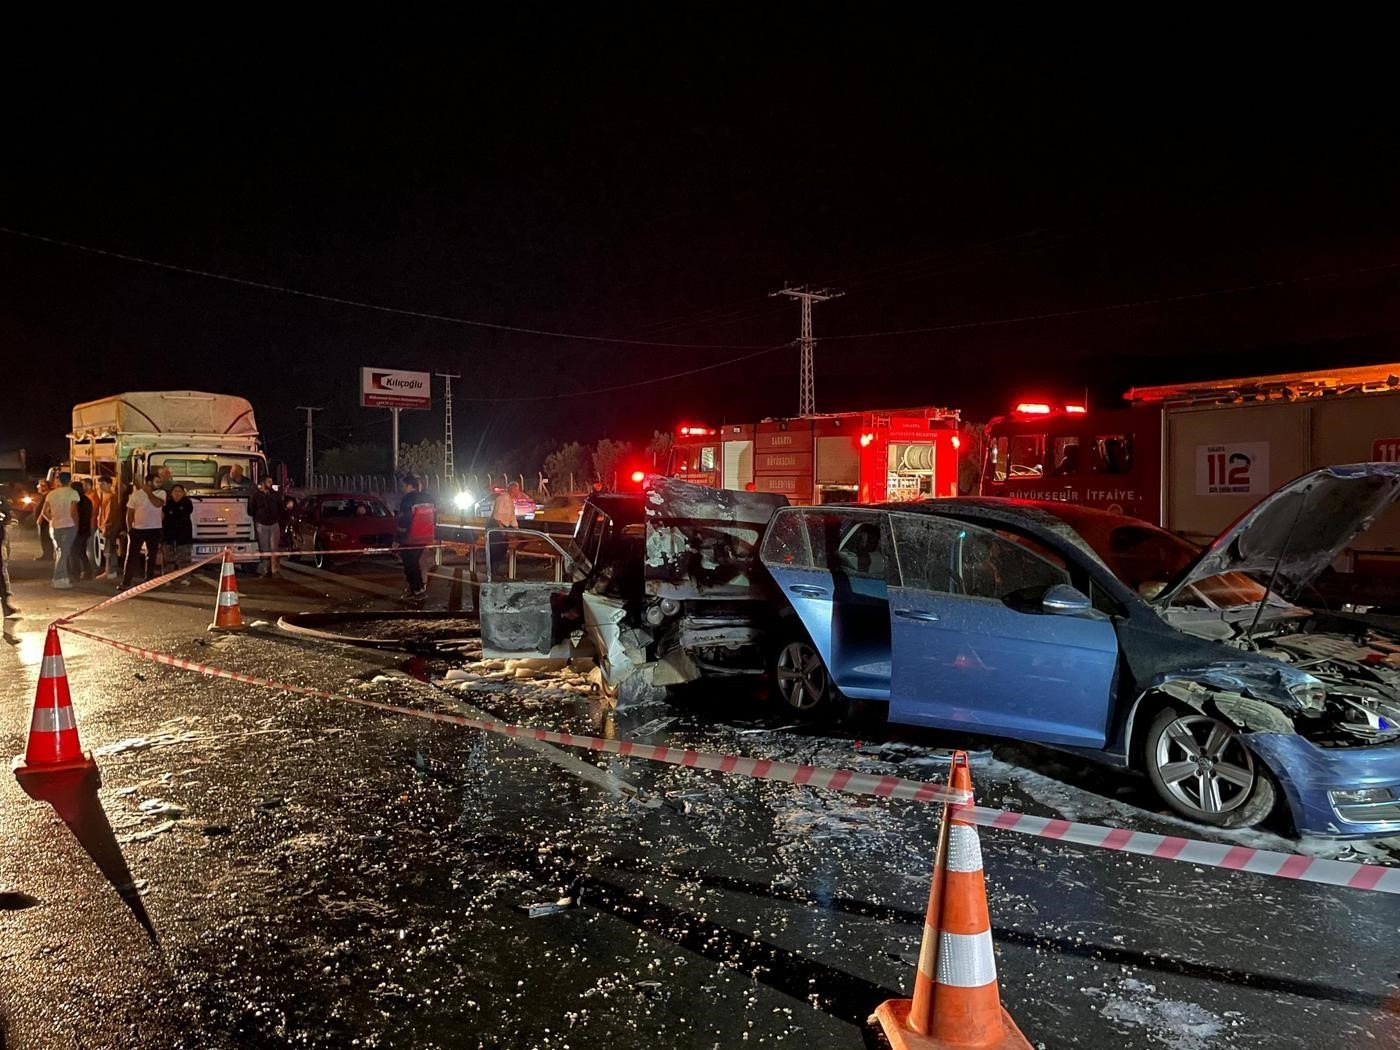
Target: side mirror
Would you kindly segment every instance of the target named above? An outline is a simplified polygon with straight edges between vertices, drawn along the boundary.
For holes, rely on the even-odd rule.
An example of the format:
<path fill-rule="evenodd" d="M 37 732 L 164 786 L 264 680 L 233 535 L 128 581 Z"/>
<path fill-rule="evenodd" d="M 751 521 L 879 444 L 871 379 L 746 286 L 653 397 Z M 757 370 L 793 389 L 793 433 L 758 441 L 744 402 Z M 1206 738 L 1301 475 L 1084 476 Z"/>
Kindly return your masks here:
<path fill-rule="evenodd" d="M 1092 611 L 1092 603 L 1088 597 L 1068 584 L 1056 584 L 1047 589 L 1041 599 L 1041 608 L 1044 613 L 1060 615 L 1080 615 Z"/>

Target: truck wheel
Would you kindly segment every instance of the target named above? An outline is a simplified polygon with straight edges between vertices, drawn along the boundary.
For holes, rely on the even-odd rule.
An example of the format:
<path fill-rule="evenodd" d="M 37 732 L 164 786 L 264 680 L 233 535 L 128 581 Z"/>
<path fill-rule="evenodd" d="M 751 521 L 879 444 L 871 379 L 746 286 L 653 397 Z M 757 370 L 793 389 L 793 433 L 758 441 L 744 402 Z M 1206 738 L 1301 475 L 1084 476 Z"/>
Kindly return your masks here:
<path fill-rule="evenodd" d="M 326 553 L 323 541 L 318 536 L 314 545 L 315 549 L 312 558 L 313 565 L 319 569 L 327 569 L 330 564 L 330 560 Z"/>
<path fill-rule="evenodd" d="M 1209 715 L 1167 707 L 1157 714 L 1147 731 L 1144 743 L 1144 766 L 1154 788 L 1172 810 L 1193 820 L 1220 828 L 1248 828 L 1260 823 L 1272 812 L 1278 795 L 1269 771 L 1256 761 L 1235 728 Z"/>

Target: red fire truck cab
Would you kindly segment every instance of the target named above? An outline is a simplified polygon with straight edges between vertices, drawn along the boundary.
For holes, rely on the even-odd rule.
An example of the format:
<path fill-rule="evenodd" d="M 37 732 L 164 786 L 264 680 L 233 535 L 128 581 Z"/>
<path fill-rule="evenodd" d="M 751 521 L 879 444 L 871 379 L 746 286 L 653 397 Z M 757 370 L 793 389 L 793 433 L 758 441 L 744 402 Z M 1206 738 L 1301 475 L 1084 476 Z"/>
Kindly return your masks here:
<path fill-rule="evenodd" d="M 1010 414 L 990 420 L 985 433 L 985 456 L 980 491 L 984 495 L 1043 500 L 1060 500 L 1100 508 L 1156 522 L 1160 520 L 1161 408 L 1139 407 L 1088 412 L 1081 403 L 1019 402 Z"/>
<path fill-rule="evenodd" d="M 670 476 L 713 487 L 783 494 L 794 504 L 850 502 L 869 503 L 956 495 L 958 482 L 959 412 L 933 407 L 816 415 L 719 426 L 686 423 L 676 429 L 668 470 Z"/>

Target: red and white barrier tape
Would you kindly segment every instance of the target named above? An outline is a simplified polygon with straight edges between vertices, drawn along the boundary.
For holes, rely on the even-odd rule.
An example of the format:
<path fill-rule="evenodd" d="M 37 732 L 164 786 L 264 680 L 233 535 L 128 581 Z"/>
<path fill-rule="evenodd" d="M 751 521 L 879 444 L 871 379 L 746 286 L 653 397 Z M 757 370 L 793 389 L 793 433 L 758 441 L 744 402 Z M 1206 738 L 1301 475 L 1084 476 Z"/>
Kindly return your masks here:
<path fill-rule="evenodd" d="M 396 705 L 280 682 L 218 668 L 135 646 L 82 630 L 65 623 L 58 626 L 71 633 L 160 664 L 251 685 L 326 699 L 347 702 L 377 710 L 514 737 L 519 737 L 678 765 L 788 783 L 918 802 L 963 803 L 970 801 L 965 793 L 936 784 L 890 776 L 876 776 L 835 768 L 746 758 L 558 732 Z"/>
<path fill-rule="evenodd" d="M 55 621 L 59 625 L 66 624 L 77 618 L 130 599 L 153 590 L 162 585 L 212 563 L 219 561 L 222 557 L 222 553 L 211 555 L 190 565 L 172 571 L 119 592 L 113 596 Z"/>
<path fill-rule="evenodd" d="M 1345 862 L 1240 846 L 1092 825 L 975 806 L 956 806 L 959 816 L 981 826 L 1008 830 L 1023 834 L 1156 858 L 1283 878 L 1365 890 L 1400 893 L 1400 868 Z"/>
<path fill-rule="evenodd" d="M 837 768 L 778 762 L 565 733 L 412 708 L 280 682 L 209 666 L 124 643 L 60 623 L 62 630 L 160 664 L 274 690 L 351 703 L 371 709 L 500 734 L 694 768 L 843 792 L 954 805 L 962 818 L 979 825 L 1050 839 L 1156 858 L 1332 886 L 1400 894 L 1400 869 L 1332 860 L 1065 821 L 969 805 L 966 794 L 941 785 L 890 776 L 875 776 Z"/>

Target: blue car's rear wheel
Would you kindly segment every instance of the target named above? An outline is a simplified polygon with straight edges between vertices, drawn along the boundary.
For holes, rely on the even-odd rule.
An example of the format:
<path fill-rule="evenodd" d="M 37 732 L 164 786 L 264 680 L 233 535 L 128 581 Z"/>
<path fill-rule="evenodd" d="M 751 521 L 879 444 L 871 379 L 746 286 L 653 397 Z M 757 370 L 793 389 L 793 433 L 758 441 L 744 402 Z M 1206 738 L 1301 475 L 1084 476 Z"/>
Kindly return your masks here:
<path fill-rule="evenodd" d="M 798 713 L 812 713 L 829 704 L 835 691 L 825 665 L 815 647 L 805 637 L 788 639 L 778 648 L 773 661 L 773 680 L 778 699 L 788 710 Z"/>
<path fill-rule="evenodd" d="M 1145 738 L 1144 763 L 1148 777 L 1162 799 L 1177 813 L 1199 822 L 1222 828 L 1249 828 L 1266 818 L 1273 809 L 1277 796 L 1273 781 L 1263 767 L 1257 763 L 1237 731 L 1225 722 L 1200 712 L 1164 708 L 1152 722 Z"/>

